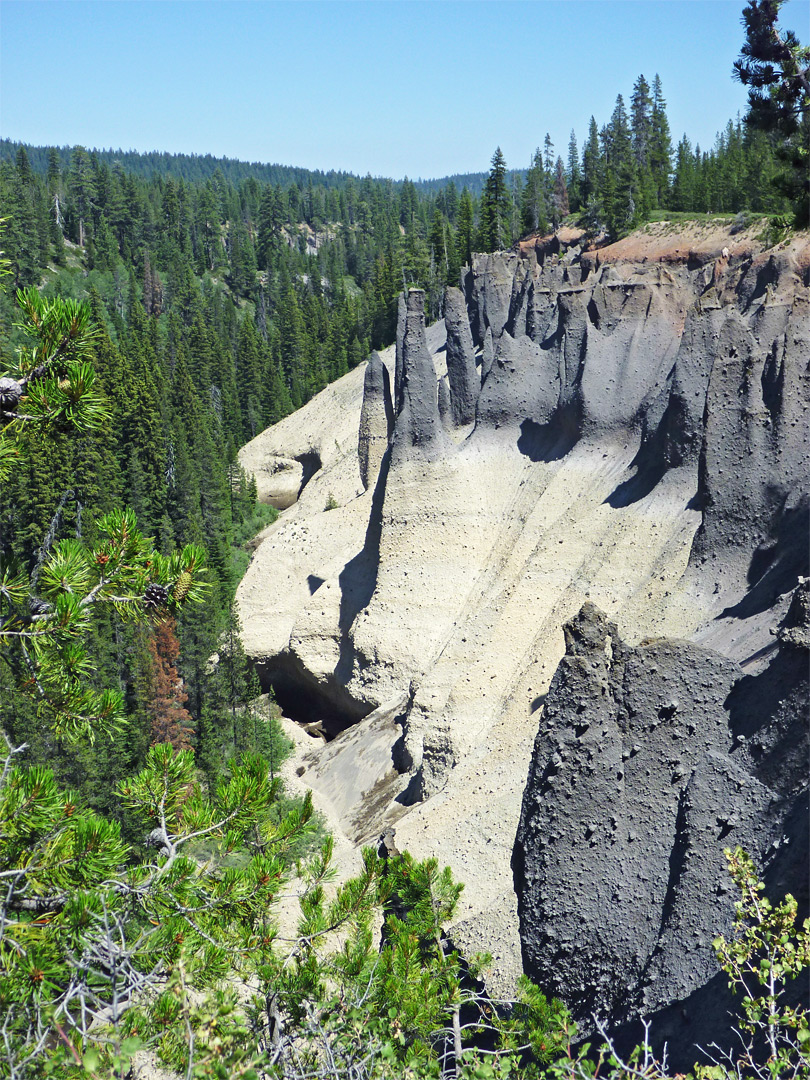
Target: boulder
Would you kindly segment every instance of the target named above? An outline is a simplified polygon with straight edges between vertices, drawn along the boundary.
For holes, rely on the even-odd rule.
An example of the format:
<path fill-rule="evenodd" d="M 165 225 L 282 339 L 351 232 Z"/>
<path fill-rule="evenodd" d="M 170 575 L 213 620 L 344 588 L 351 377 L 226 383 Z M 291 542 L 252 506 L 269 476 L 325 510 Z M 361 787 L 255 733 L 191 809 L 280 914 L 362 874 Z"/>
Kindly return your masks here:
<path fill-rule="evenodd" d="M 712 1016 L 708 1027 L 688 1001 L 717 975 L 712 937 L 731 928 L 735 901 L 723 852 L 727 846 L 743 845 L 768 872 L 808 795 L 803 766 L 810 748 L 801 722 L 808 709 L 807 666 L 778 652 L 761 676 L 757 692 L 732 660 L 688 642 L 659 639 L 632 648 L 623 643 L 615 625 L 588 603 L 566 627 L 566 652 L 546 697 L 523 801 L 514 859 L 525 972 L 550 991 L 564 997 L 586 1036 L 596 1016 L 616 1028 L 635 1018 L 655 1015 L 674 1000 L 683 1004 L 685 1017 L 679 1030 L 653 1031 L 658 1046 L 666 1039 L 679 1054 L 672 1064 L 687 1067 L 695 1058 L 691 1041 L 707 1044 L 731 1033 Z M 777 752 L 784 768 L 778 773 L 766 760 Z"/>

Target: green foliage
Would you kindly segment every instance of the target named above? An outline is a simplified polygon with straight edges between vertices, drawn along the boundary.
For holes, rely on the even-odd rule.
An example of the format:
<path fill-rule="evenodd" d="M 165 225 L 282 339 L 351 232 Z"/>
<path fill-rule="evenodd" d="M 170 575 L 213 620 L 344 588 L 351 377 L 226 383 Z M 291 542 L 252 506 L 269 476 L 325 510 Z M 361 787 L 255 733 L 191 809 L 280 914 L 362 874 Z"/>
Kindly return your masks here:
<path fill-rule="evenodd" d="M 782 31 L 777 22 L 783 0 L 750 0 L 742 12 L 746 37 L 740 57 L 734 64 L 734 76 L 749 88 L 747 124 L 750 128 L 766 132 L 773 142 L 781 168 L 772 181 L 793 203 L 796 226 L 803 228 L 810 224 L 810 56 L 810 48 L 802 46 L 792 31 Z"/>
<path fill-rule="evenodd" d="M 94 689 L 89 683 L 92 667 L 85 647 L 97 606 L 110 605 L 121 617 L 145 617 L 150 611 L 175 607 L 187 599 L 198 600 L 205 586 L 202 548 L 191 545 L 164 558 L 137 529 L 132 511 L 113 511 L 97 524 L 102 540 L 91 548 L 74 539 L 60 540 L 41 564 L 38 580 L 32 581 L 11 562 L 0 568 L 0 645 L 12 656 L 20 652 L 39 699 L 39 711 L 59 737 L 92 739 L 113 730 L 122 721 L 123 701 L 120 692 Z"/>
<path fill-rule="evenodd" d="M 771 1078 L 810 1075 L 810 1017 L 804 1009 L 783 1003 L 786 985 L 810 969 L 810 920 L 805 919 L 802 927 L 797 927 L 797 902 L 790 894 L 775 906 L 764 895 L 764 885 L 758 879 L 753 860 L 740 847 L 726 851 L 730 874 L 742 894 L 737 904 L 731 941 L 720 935 L 714 942 L 715 953 L 733 991 L 740 994 L 743 1014 L 738 1024 L 743 1046 L 735 1066 L 756 1075 Z M 699 1074 L 707 1078 L 730 1075 L 722 1063 L 717 1070 L 704 1070 Z M 763 1060 L 758 1040 L 764 1041 L 767 1057 Z"/>
<path fill-rule="evenodd" d="M 164 745 L 151 748 L 143 771 L 119 787 L 121 797 L 140 817 L 158 857 L 129 865 L 116 827 L 91 814 L 81 813 L 68 795 L 59 793 L 47 769 L 20 770 L 7 763 L 0 792 L 0 873 L 4 879 L 3 934 L 0 944 L 0 997 L 5 1007 L 6 1064 L 21 1069 L 44 1053 L 57 1033 L 64 1042 L 62 1058 L 109 1046 L 105 1026 L 112 1023 L 117 1035 L 154 1033 L 180 1016 L 170 1008 L 178 978 L 197 988 L 216 986 L 231 972 L 238 972 L 253 948 L 253 928 L 262 921 L 285 873 L 284 855 L 312 812 L 307 802 L 275 825 L 267 824 L 267 812 L 277 798 L 279 786 L 260 757 L 248 756 L 220 783 L 214 796 L 206 796 L 195 778 L 193 756 Z M 204 838 L 213 852 L 204 864 L 185 854 L 186 845 Z M 244 865 L 234 866 L 229 855 L 248 844 L 250 856 Z M 94 1018 L 102 1027 L 90 1032 Z"/>
<path fill-rule="evenodd" d="M 0 554 L 0 643 L 6 662 L 35 688 L 39 712 L 57 736 L 90 739 L 113 730 L 123 717 L 123 701 L 120 692 L 96 689 L 91 683 L 92 667 L 86 646 L 98 609 L 111 607 L 122 617 L 144 617 L 147 612 L 177 606 L 187 599 L 199 599 L 205 586 L 202 548 L 192 544 L 165 557 L 138 531 L 132 511 L 112 510 L 97 523 L 98 543 L 88 546 L 76 537 L 55 541 L 55 524 L 42 544 L 33 572 L 29 574 L 11 552 Z M 17 293 L 25 331 L 32 344 L 21 349 L 14 375 L 6 379 L 5 407 L 0 418 L 0 459 L 8 468 L 23 452 L 32 436 L 53 425 L 80 431 L 101 425 L 106 417 L 104 402 L 93 390 L 95 374 L 85 359 L 96 338 L 86 308 L 71 301 L 44 301 L 34 289 Z M 13 408 L 8 406 L 9 396 L 17 397 Z"/>
<path fill-rule="evenodd" d="M 20 454 L 20 438 L 39 435 L 50 427 L 72 427 L 80 430 L 100 427 L 104 419 L 103 403 L 94 388 L 95 374 L 87 359 L 93 344 L 94 332 L 90 326 L 88 309 L 72 301 L 46 300 L 33 287 L 17 292 L 17 301 L 22 318 L 19 325 L 27 341 L 19 348 L 16 363 L 4 371 L 0 388 L 0 479 L 7 479 L 12 461 Z"/>
<path fill-rule="evenodd" d="M 721 935 L 714 942 L 716 956 L 733 992 L 741 994 L 741 1013 L 737 1018 L 733 1034 L 737 1042 L 730 1052 L 714 1044 L 702 1050 L 713 1063 L 698 1065 L 689 1074 L 679 1074 L 674 1080 L 788 1080 L 806 1080 L 810 1075 L 810 1019 L 805 1009 L 787 1004 L 783 999 L 787 983 L 810 972 L 810 920 L 796 926 L 797 901 L 789 894 L 777 905 L 767 900 L 752 859 L 739 847 L 725 852 L 731 876 L 740 892 L 730 941 Z M 648 1042 L 649 1024 L 644 1041 L 625 1058 L 618 1053 L 601 1025 L 597 1025 L 605 1041 L 596 1056 L 588 1043 L 574 1053 L 569 1042 L 566 1053 L 551 1066 L 547 1075 L 555 1080 L 587 1080 L 598 1075 L 608 1080 L 671 1080 L 665 1063 L 656 1058 Z"/>
<path fill-rule="evenodd" d="M 491 167 L 481 199 L 479 235 L 481 251 L 500 250 L 510 245 L 512 239 L 510 223 L 511 217 L 511 200 L 506 178 L 506 163 L 499 146 L 492 157 Z"/>

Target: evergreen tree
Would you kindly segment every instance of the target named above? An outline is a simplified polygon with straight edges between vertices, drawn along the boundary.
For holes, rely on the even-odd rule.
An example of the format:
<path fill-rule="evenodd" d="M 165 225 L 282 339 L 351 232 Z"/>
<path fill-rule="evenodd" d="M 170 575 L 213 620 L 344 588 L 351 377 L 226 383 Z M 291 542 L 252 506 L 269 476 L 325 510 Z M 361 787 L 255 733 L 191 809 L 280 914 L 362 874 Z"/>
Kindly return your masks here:
<path fill-rule="evenodd" d="M 600 149 L 598 129 L 595 118 L 591 116 L 589 123 L 588 138 L 583 150 L 582 177 L 582 201 L 585 206 L 599 198 L 602 185 L 603 163 Z"/>
<path fill-rule="evenodd" d="M 670 131 L 660 77 L 656 74 L 653 83 L 653 105 L 651 119 L 650 141 L 648 158 L 657 207 L 666 207 L 672 168 L 672 149 Z"/>
<path fill-rule="evenodd" d="M 3 249 L 13 275 L 15 286 L 19 288 L 34 284 L 38 279 L 38 263 L 39 245 L 30 241 L 37 233 L 37 223 L 29 193 L 24 186 L 17 168 L 4 163 L 0 168 L 0 201 L 4 218 Z"/>
<path fill-rule="evenodd" d="M 782 0 L 750 0 L 742 12 L 746 36 L 739 58 L 734 64 L 734 75 L 749 89 L 746 122 L 750 127 L 768 132 L 779 140 L 777 151 L 784 169 L 776 179 L 777 187 L 793 201 L 797 226 L 806 228 L 810 221 L 810 48 L 801 46 L 793 31 L 782 31 L 778 23 Z"/>
<path fill-rule="evenodd" d="M 490 171 L 487 178 L 481 200 L 480 229 L 480 237 L 483 251 L 492 251 L 501 249 L 511 242 L 511 236 L 509 232 L 510 208 L 509 190 L 506 181 L 506 163 L 499 146 L 493 155 Z"/>
<path fill-rule="evenodd" d="M 546 181 L 541 152 L 538 147 L 534 153 L 531 165 L 527 172 L 522 195 L 521 218 L 522 233 L 529 234 L 544 231 L 549 227 L 546 214 Z"/>
<path fill-rule="evenodd" d="M 463 265 L 471 265 L 472 257 L 472 245 L 474 226 L 474 214 L 472 198 L 466 186 L 462 190 L 459 201 L 456 236 L 456 248 L 459 262 Z"/>
<path fill-rule="evenodd" d="M 637 202 L 639 218 L 643 220 L 647 218 L 650 212 L 657 204 L 657 192 L 653 178 L 651 159 L 653 140 L 653 102 L 649 84 L 641 74 L 634 85 L 631 101 L 631 136 L 637 176 Z"/>
<path fill-rule="evenodd" d="M 176 665 L 180 649 L 175 633 L 175 621 L 168 616 L 157 624 L 149 639 L 149 654 L 151 662 L 148 680 L 147 706 L 150 717 L 151 745 L 169 743 L 176 750 L 186 750 L 192 747 L 193 721 L 184 704 L 189 700 L 178 674 Z"/>
<path fill-rule="evenodd" d="M 569 203 L 563 159 L 558 156 L 555 167 L 554 190 L 552 198 L 552 216 L 555 229 L 559 227 L 561 222 L 569 213 Z"/>
<path fill-rule="evenodd" d="M 650 87 L 644 76 L 640 75 L 634 84 L 631 100 L 631 123 L 633 151 L 637 168 L 641 172 L 649 167 L 649 161 L 652 137 L 652 114 L 653 102 L 650 91 Z"/>
<path fill-rule="evenodd" d="M 547 132 L 544 139 L 543 162 L 545 176 L 549 178 L 549 182 L 554 174 L 555 159 L 554 152 L 554 145 L 548 132 Z"/>
<path fill-rule="evenodd" d="M 573 213 L 581 207 L 581 194 L 582 178 L 576 134 L 572 128 L 569 140 L 567 170 L 567 184 L 570 208 Z"/>
<path fill-rule="evenodd" d="M 675 169 L 672 188 L 671 207 L 677 211 L 684 211 L 692 208 L 694 202 L 696 177 L 695 157 L 689 140 L 685 134 L 677 146 Z"/>
<path fill-rule="evenodd" d="M 602 191 L 607 228 L 612 239 L 624 235 L 636 225 L 639 219 L 639 210 L 636 202 L 638 195 L 638 176 L 632 149 L 631 134 L 627 115 L 622 96 L 618 95 L 610 123 L 605 130 L 605 179 Z"/>
<path fill-rule="evenodd" d="M 77 231 L 77 240 L 80 247 L 84 247 L 86 240 L 86 226 L 91 217 L 96 197 L 96 187 L 94 171 L 87 151 L 81 146 L 75 146 L 71 154 L 68 182 L 71 198 L 71 203 L 75 216 Z"/>
<path fill-rule="evenodd" d="M 246 316 L 240 329 L 236 352 L 236 373 L 242 422 L 241 435 L 245 441 L 251 439 L 263 429 L 264 425 L 262 404 L 263 388 L 263 372 L 264 368 L 261 342 L 253 320 L 250 316 Z"/>
<path fill-rule="evenodd" d="M 48 155 L 47 184 L 49 199 L 49 230 L 54 262 L 58 265 L 63 265 L 65 257 L 64 238 L 64 220 L 62 206 L 64 199 L 61 178 L 61 171 L 58 153 L 55 148 L 51 148 Z"/>

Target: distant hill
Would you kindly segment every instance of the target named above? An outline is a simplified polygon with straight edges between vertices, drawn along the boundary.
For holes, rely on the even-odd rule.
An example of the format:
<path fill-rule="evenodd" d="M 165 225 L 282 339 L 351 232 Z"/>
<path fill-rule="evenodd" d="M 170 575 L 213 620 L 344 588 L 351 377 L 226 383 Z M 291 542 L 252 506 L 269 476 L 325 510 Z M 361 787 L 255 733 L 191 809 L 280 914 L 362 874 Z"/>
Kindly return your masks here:
<path fill-rule="evenodd" d="M 284 165 L 242 161 L 213 155 L 179 154 L 157 151 L 143 153 L 132 150 L 87 148 L 100 162 L 111 166 L 117 162 L 128 173 L 148 179 L 156 174 L 163 176 L 171 175 L 191 182 L 208 180 L 218 169 L 225 179 L 235 184 L 250 177 L 260 181 L 286 187 L 294 182 L 303 188 L 320 184 L 327 188 L 340 188 L 350 180 L 360 180 L 358 176 L 347 172 L 331 170 L 326 172 Z M 47 168 L 49 147 L 36 146 L 3 138 L 0 142 L 0 161 L 14 161 L 19 147 L 24 145 L 34 173 L 45 175 Z M 72 146 L 57 147 L 62 167 L 68 167 Z"/>
<path fill-rule="evenodd" d="M 351 181 L 358 182 L 363 178 L 358 174 L 337 170 L 311 170 L 300 167 L 275 163 L 250 162 L 207 154 L 178 154 L 161 151 L 140 152 L 133 150 L 88 148 L 100 162 L 111 166 L 117 162 L 127 173 L 143 178 L 171 175 L 191 182 L 208 180 L 218 169 L 225 179 L 235 184 L 248 178 L 285 187 L 295 182 L 299 188 L 321 185 L 327 188 L 341 188 Z M 413 181 L 418 191 L 428 195 L 437 193 L 452 181 L 460 193 L 465 186 L 473 194 L 481 195 L 488 173 L 484 171 Z M 18 148 L 24 145 L 32 168 L 38 175 L 46 175 L 49 148 L 3 138 L 0 142 L 0 161 L 15 161 Z M 61 166 L 65 169 L 69 164 L 72 146 L 57 147 Z M 508 174 L 510 182 L 515 174 L 523 179 L 525 170 L 516 170 Z M 406 178 L 391 181 L 398 186 Z"/>
<path fill-rule="evenodd" d="M 465 186 L 472 195 L 481 195 L 488 175 L 487 171 L 473 173 L 455 174 L 441 178 L 429 179 L 421 179 L 413 181 L 418 191 L 428 194 L 435 194 L 452 182 L 460 193 Z M 506 175 L 508 186 L 512 186 L 514 178 L 519 177 L 522 183 L 525 179 L 526 170 L 509 170 Z"/>

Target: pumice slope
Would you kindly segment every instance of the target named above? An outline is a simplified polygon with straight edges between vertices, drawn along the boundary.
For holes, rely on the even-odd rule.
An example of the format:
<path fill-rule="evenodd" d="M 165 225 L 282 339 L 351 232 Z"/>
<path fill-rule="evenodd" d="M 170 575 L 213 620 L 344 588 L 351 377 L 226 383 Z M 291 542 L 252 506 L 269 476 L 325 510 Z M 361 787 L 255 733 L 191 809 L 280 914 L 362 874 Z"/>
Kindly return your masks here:
<path fill-rule="evenodd" d="M 301 464 L 300 496 L 264 534 L 238 595 L 246 648 L 291 717 L 319 721 L 333 739 L 300 753 L 304 781 L 334 795 L 334 823 L 354 843 L 372 840 L 395 823 L 397 845 L 422 858 L 435 854 L 466 885 L 453 938 L 464 950 L 494 953 L 493 986 L 506 990 L 520 969 L 546 981 L 564 941 L 579 943 L 589 964 L 611 938 L 590 983 L 572 959 L 555 988 L 585 1022 L 594 1010 L 619 1025 L 698 993 L 712 976 L 711 939 L 730 919 L 731 897 L 721 892 L 723 846 L 744 835 L 755 857 L 782 882 L 796 873 L 773 853 L 807 846 L 795 829 L 796 799 L 806 798 L 806 774 L 772 764 L 802 753 L 800 712 L 806 705 L 806 661 L 793 658 L 789 682 L 776 676 L 801 647 L 774 639 L 807 566 L 810 249 L 806 235 L 765 251 L 753 235 L 716 227 L 674 233 L 662 222 L 598 252 L 584 250 L 575 232 L 538 239 L 514 252 L 477 256 L 445 299 L 445 322 L 425 329 L 421 294 L 413 290 L 401 304 L 397 344 L 243 448 L 242 465 L 270 477 Z M 707 792 L 745 787 L 725 825 L 713 820 Z M 627 904 L 646 934 L 616 935 L 602 911 Z M 611 899 L 623 866 L 654 883 Z M 668 697 L 648 676 L 651 663 L 679 685 Z M 625 989 L 617 999 L 607 974 L 611 964 Z M 758 720 L 733 702 L 758 700 Z M 700 862 L 708 878 L 689 876 Z M 768 799 L 783 809 L 762 813 Z"/>

